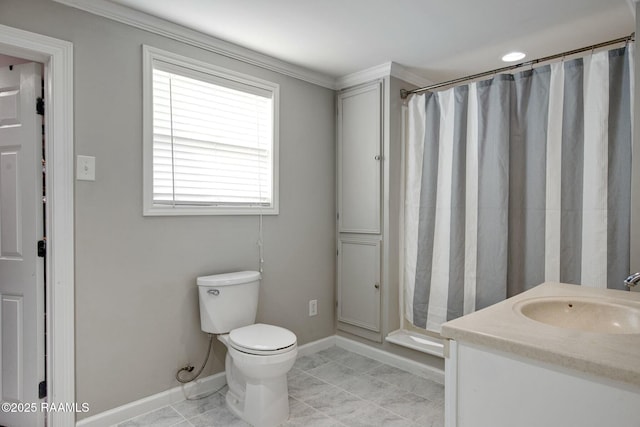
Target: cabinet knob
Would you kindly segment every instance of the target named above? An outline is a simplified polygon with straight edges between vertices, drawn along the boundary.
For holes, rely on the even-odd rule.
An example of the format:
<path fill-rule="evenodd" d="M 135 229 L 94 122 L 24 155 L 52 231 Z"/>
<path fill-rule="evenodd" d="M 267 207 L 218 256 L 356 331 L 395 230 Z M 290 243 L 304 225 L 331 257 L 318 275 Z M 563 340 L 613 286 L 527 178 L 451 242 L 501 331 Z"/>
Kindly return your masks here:
<path fill-rule="evenodd" d="M 373 158 L 376 160 L 380 160 L 381 158 L 381 156 L 379 155 L 377 155 Z"/>
<path fill-rule="evenodd" d="M 374 287 L 375 289 L 379 289 L 380 287 L 379 283 L 375 283 Z"/>

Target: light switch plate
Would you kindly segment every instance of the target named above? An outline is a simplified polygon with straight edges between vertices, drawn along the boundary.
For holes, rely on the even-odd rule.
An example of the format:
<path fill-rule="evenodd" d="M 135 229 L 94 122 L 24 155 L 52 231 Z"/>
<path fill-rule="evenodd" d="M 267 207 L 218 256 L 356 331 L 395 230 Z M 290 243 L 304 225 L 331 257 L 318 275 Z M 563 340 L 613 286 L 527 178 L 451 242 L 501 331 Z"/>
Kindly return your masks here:
<path fill-rule="evenodd" d="M 77 163 L 76 176 L 77 180 L 95 181 L 95 157 L 89 156 L 85 156 L 77 155 Z"/>

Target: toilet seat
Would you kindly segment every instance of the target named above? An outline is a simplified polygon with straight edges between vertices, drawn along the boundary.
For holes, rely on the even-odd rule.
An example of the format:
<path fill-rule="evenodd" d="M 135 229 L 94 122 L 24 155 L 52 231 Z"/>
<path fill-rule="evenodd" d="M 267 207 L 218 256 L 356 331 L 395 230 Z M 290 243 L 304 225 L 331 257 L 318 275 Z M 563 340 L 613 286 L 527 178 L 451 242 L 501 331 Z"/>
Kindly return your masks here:
<path fill-rule="evenodd" d="M 229 334 L 229 343 L 235 349 L 241 352 L 256 355 L 272 355 L 284 353 L 292 350 L 296 344 L 296 336 L 290 330 L 276 326 L 258 323 L 232 330 Z"/>

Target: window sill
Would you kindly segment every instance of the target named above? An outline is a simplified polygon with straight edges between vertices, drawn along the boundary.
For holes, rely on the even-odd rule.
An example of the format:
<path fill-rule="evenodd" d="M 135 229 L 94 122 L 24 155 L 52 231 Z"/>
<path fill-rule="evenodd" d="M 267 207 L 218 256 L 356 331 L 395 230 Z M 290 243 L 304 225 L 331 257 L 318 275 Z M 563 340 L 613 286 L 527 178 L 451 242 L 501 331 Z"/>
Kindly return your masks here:
<path fill-rule="evenodd" d="M 156 206 L 152 207 L 145 207 L 143 210 L 143 216 L 221 216 L 256 215 L 278 215 L 279 211 L 277 207 L 258 209 L 260 208 L 249 207 L 245 208 L 233 207 L 226 208 L 202 207 L 195 207 L 181 206 L 177 207 L 161 206 Z"/>

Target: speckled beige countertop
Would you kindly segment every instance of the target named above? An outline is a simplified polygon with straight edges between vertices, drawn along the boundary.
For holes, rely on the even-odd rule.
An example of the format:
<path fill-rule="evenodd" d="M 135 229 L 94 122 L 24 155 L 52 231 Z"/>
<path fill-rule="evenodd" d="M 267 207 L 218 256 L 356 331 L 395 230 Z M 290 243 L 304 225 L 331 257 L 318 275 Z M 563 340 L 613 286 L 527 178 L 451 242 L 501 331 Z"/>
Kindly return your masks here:
<path fill-rule="evenodd" d="M 640 334 L 612 334 L 585 332 L 548 325 L 525 317 L 514 308 L 517 303 L 529 298 L 550 297 L 556 296 L 597 298 L 603 301 L 640 308 L 640 292 L 629 292 L 594 288 L 558 283 L 547 282 L 530 290 L 489 307 L 443 324 L 441 333 L 443 337 L 461 342 L 479 345 L 520 356 L 627 383 L 640 387 Z"/>

